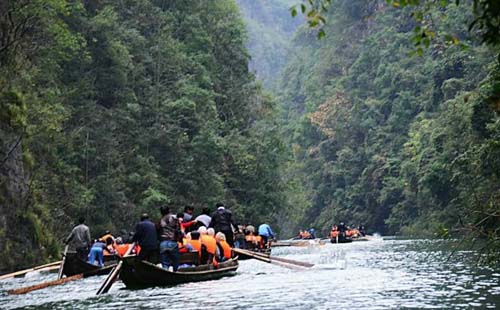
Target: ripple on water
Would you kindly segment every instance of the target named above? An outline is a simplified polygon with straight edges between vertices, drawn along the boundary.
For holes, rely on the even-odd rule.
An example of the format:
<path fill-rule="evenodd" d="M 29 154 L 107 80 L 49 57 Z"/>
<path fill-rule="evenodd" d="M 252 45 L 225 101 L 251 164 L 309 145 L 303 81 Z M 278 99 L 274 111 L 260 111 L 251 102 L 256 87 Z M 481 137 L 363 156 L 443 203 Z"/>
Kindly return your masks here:
<path fill-rule="evenodd" d="M 93 277 L 34 292 L 24 296 L 11 296 L 6 294 L 6 290 L 54 279 L 55 275 L 38 273 L 22 278 L 11 279 L 0 282 L 0 308 L 51 309 L 201 309 L 352 309 L 444 309 L 495 308 L 500 302 L 499 274 L 490 268 L 476 268 L 468 263 L 466 258 L 474 252 L 461 252 L 459 256 L 448 257 L 450 253 L 434 241 L 418 240 L 391 240 L 298 248 L 299 247 L 277 248 L 272 255 L 316 263 L 309 271 L 298 272 L 251 260 L 241 262 L 236 276 L 219 280 L 186 284 L 173 287 L 127 290 L 121 282 L 116 283 L 108 295 L 96 297 L 95 292 L 105 277 Z"/>

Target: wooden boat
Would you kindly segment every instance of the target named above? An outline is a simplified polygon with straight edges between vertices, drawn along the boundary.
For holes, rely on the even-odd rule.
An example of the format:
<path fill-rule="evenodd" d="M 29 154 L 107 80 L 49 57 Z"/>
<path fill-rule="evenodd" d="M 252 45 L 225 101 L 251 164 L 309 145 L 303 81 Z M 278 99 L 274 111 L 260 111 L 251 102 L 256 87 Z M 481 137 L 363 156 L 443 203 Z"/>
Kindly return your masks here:
<path fill-rule="evenodd" d="M 330 242 L 334 244 L 341 243 L 349 243 L 353 241 L 351 238 L 345 237 L 343 238 L 332 238 L 331 237 Z"/>
<path fill-rule="evenodd" d="M 120 274 L 120 278 L 127 287 L 133 289 L 158 286 L 170 286 L 190 282 L 213 280 L 228 276 L 234 275 L 238 267 L 238 258 L 233 258 L 225 262 L 220 262 L 217 269 L 212 265 L 202 265 L 191 267 L 181 268 L 176 272 L 169 271 L 146 261 L 138 261 L 134 256 L 130 256 L 123 259 L 123 266 Z"/>
<path fill-rule="evenodd" d="M 301 247 L 306 247 L 311 246 L 322 245 L 326 244 L 326 242 L 321 240 L 322 239 L 295 239 L 287 242 L 291 243 L 290 244 L 290 246 Z"/>
<path fill-rule="evenodd" d="M 262 249 L 247 249 L 247 251 L 249 251 L 253 253 L 257 253 L 262 254 L 268 257 L 271 255 L 271 248 L 266 248 Z M 239 259 L 240 260 L 244 260 L 253 259 L 254 257 L 249 256 L 242 253 L 238 253 Z"/>
<path fill-rule="evenodd" d="M 78 258 L 75 252 L 67 252 L 65 261 L 63 267 L 62 273 L 67 277 L 83 273 L 85 276 L 96 275 L 102 275 L 107 274 L 116 266 L 117 262 L 117 258 L 113 255 L 104 257 L 104 266 L 100 267 L 89 263 Z"/>

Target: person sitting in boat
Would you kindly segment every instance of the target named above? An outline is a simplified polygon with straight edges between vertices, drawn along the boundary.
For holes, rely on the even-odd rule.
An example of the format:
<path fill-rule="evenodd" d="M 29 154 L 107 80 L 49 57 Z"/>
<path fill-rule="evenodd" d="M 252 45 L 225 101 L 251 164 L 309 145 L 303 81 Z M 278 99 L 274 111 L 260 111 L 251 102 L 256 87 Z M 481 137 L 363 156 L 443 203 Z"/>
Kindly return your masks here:
<path fill-rule="evenodd" d="M 315 239 L 315 230 L 314 228 L 310 228 L 308 232 L 309 234 L 309 239 Z"/>
<path fill-rule="evenodd" d="M 246 249 L 252 250 L 259 247 L 258 246 L 258 245 L 256 237 L 250 230 L 246 230 L 245 235 L 245 241 Z"/>
<path fill-rule="evenodd" d="M 211 243 L 215 250 L 214 253 L 209 252 L 209 254 L 213 254 L 213 261 L 215 265 L 216 263 L 216 262 L 220 260 L 221 252 L 220 252 L 218 247 L 217 246 L 217 242 L 215 236 L 215 229 L 211 228 L 208 228 L 207 231 L 207 235 L 209 239 L 206 239 Z M 207 246 L 207 250 L 208 252 L 208 248 Z"/>
<path fill-rule="evenodd" d="M 185 253 L 193 251 L 193 249 L 189 242 L 191 239 L 191 233 L 187 233 L 186 235 L 182 237 L 182 239 L 178 241 L 179 253 Z"/>
<path fill-rule="evenodd" d="M 197 251 L 198 253 L 199 258 L 201 258 L 202 252 L 202 244 L 200 238 L 200 232 L 196 231 L 190 232 L 191 238 L 188 242 L 188 244 L 192 247 L 192 251 Z"/>
<path fill-rule="evenodd" d="M 79 224 L 74 228 L 65 240 L 65 244 L 71 244 L 75 248 L 78 258 L 86 262 L 89 249 L 91 242 L 90 232 L 89 228 L 85 224 L 85 218 L 81 216 L 78 220 Z"/>
<path fill-rule="evenodd" d="M 338 236 L 338 241 L 341 242 L 345 241 L 347 238 L 346 233 L 347 229 L 346 225 L 342 222 L 340 222 L 340 224 L 338 226 L 339 235 Z"/>
<path fill-rule="evenodd" d="M 360 236 L 364 237 L 365 235 L 366 237 L 366 233 L 364 225 L 360 225 L 358 228 L 358 229 Z"/>
<path fill-rule="evenodd" d="M 169 206 L 162 206 L 160 210 L 162 217 L 160 221 L 160 260 L 163 268 L 168 269 L 170 266 L 174 272 L 177 271 L 179 263 L 179 252 L 178 241 L 181 238 L 180 233 L 180 227 L 179 223 L 181 220 L 171 213 Z"/>
<path fill-rule="evenodd" d="M 136 224 L 135 229 L 135 233 L 132 238 L 132 242 L 138 243 L 140 247 L 140 251 L 138 251 L 137 259 L 140 260 L 152 261 L 156 257 L 158 249 L 157 245 L 158 241 L 158 238 L 155 224 L 149 219 L 149 214 L 145 213 L 140 216 L 140 222 Z"/>
<path fill-rule="evenodd" d="M 231 259 L 232 255 L 232 250 L 230 246 L 226 241 L 226 237 L 225 236 L 222 232 L 218 232 L 215 236 L 217 243 L 218 248 L 220 253 L 221 253 L 219 260 L 220 261 L 225 261 Z"/>
<path fill-rule="evenodd" d="M 266 247 L 268 243 L 268 239 L 271 238 L 272 240 L 275 236 L 271 228 L 268 224 L 261 224 L 258 229 L 259 236 L 261 237 L 262 241 L 263 247 Z"/>
<path fill-rule="evenodd" d="M 243 225 L 238 225 L 237 230 L 235 233 L 235 248 L 238 248 L 245 249 L 246 247 L 245 232 L 244 234 L 245 228 Z"/>
<path fill-rule="evenodd" d="M 337 238 L 338 234 L 339 236 L 339 231 L 337 225 L 333 225 L 330 233 L 330 238 L 333 239 Z"/>
<path fill-rule="evenodd" d="M 200 234 L 200 238 L 202 246 L 201 263 L 204 264 L 210 264 L 217 260 L 215 260 L 215 259 L 217 252 L 217 247 L 215 238 L 213 237 L 215 230 L 211 229 L 210 232 L 213 233 L 212 235 L 208 235 L 208 231 L 205 227 L 201 226 L 198 230 Z"/>
<path fill-rule="evenodd" d="M 306 230 L 304 230 L 302 235 L 302 239 L 311 239 L 311 234 Z"/>
<path fill-rule="evenodd" d="M 95 240 L 90 250 L 90 252 L 88 258 L 88 263 L 95 265 L 95 264 L 97 260 L 97 266 L 102 267 L 103 267 L 104 263 L 104 254 L 103 252 L 105 248 L 106 250 L 106 245 L 103 241 Z"/>

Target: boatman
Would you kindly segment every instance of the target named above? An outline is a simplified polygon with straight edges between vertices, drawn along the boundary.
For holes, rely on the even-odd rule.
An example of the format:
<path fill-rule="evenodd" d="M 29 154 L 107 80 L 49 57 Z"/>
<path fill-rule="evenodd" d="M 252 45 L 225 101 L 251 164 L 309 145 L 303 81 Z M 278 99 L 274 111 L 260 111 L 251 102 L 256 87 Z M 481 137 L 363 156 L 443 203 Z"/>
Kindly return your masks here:
<path fill-rule="evenodd" d="M 222 232 L 226 236 L 226 240 L 228 244 L 232 247 L 234 247 L 234 241 L 233 228 L 238 226 L 233 222 L 232 213 L 228 210 L 225 209 L 224 204 L 219 202 L 216 205 L 217 210 L 213 213 L 211 217 L 211 221 L 209 227 L 214 228 L 216 232 Z"/>
<path fill-rule="evenodd" d="M 86 261 L 90 244 L 91 244 L 90 232 L 88 226 L 84 225 L 85 219 L 84 217 L 80 217 L 78 221 L 79 221 L 79 225 L 76 226 L 65 240 L 65 244 L 71 243 L 75 249 L 77 254 L 77 257 L 83 261 Z"/>
<path fill-rule="evenodd" d="M 258 232 L 262 239 L 262 242 L 264 246 L 267 245 L 268 241 L 268 238 L 270 238 L 274 239 L 274 234 L 271 228 L 268 224 L 261 224 L 258 228 Z"/>
<path fill-rule="evenodd" d="M 149 215 L 145 213 L 141 215 L 140 222 L 136 224 L 135 229 L 135 233 L 132 239 L 132 242 L 136 242 L 140 245 L 141 249 L 137 257 L 138 260 L 143 260 L 150 261 L 156 256 L 157 250 L 157 233 L 155 224 L 149 220 Z"/>

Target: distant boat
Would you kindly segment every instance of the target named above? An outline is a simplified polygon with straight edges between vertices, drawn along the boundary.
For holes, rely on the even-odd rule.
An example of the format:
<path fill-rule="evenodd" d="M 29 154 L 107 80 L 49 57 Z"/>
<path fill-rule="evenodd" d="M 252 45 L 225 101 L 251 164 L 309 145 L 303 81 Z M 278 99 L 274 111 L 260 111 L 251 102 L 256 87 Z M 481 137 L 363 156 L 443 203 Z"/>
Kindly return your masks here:
<path fill-rule="evenodd" d="M 150 262 L 137 260 L 134 256 L 123 258 L 123 266 L 120 274 L 120 278 L 127 287 L 133 289 L 158 286 L 170 286 L 190 282 L 213 280 L 228 276 L 234 275 L 238 267 L 238 258 L 233 258 L 225 262 L 219 262 L 217 269 L 212 265 L 203 265 L 181 268 L 176 272 L 166 270 Z"/>

